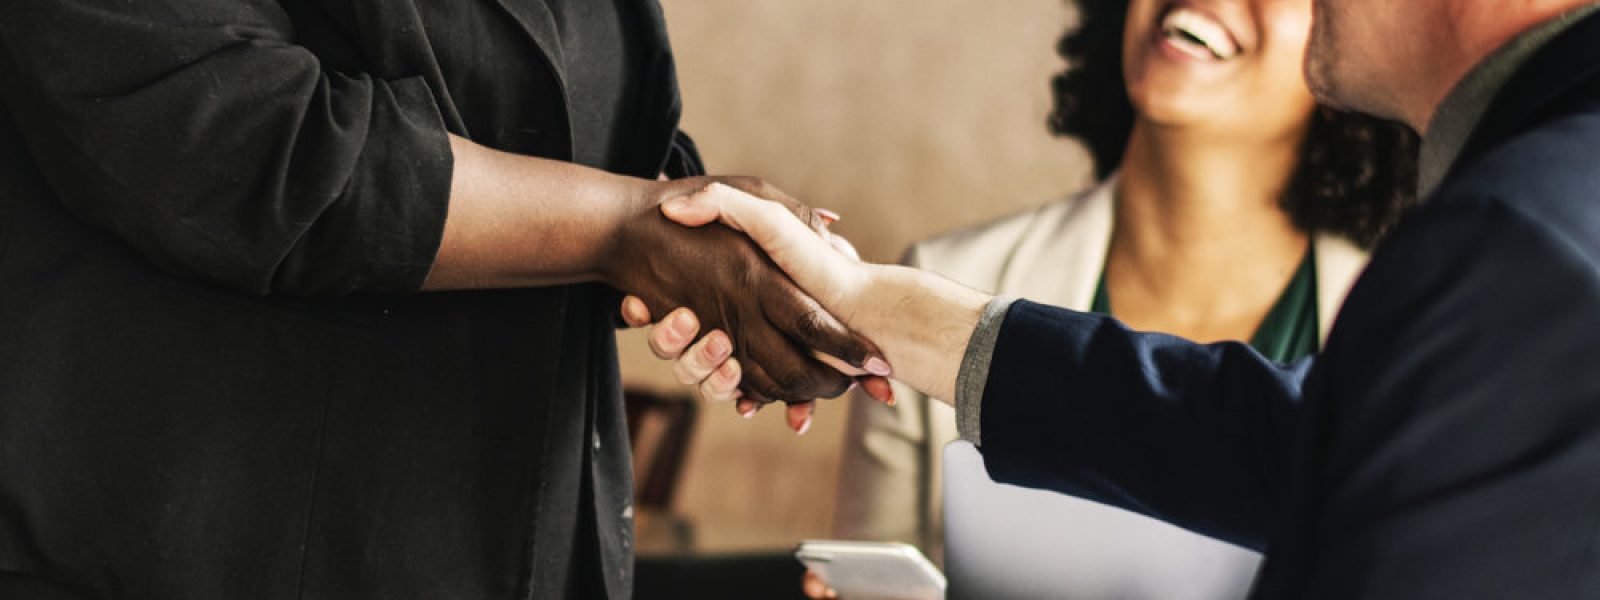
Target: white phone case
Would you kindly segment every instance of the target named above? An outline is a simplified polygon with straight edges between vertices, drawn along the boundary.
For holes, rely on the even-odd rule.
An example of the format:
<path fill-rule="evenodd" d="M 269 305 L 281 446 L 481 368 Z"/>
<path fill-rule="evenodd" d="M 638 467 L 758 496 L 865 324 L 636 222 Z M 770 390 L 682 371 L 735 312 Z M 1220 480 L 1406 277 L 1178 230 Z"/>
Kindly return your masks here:
<path fill-rule="evenodd" d="M 851 600 L 944 600 L 947 579 L 916 548 L 907 544 L 827 540 L 808 540 L 801 543 L 796 551 L 797 558 L 844 598 Z"/>

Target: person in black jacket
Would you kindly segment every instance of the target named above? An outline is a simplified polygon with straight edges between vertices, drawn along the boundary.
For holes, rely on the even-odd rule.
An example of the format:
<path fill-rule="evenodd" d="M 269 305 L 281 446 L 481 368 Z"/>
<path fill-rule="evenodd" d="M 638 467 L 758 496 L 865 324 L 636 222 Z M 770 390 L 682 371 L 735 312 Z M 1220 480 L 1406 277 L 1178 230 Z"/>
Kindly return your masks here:
<path fill-rule="evenodd" d="M 662 206 L 665 213 L 688 226 L 720 220 L 746 231 L 827 308 L 880 345 L 903 381 L 938 398 L 954 398 L 961 435 L 979 447 L 995 479 L 1092 498 L 1266 552 L 1252 595 L 1261 598 L 1600 598 L 1600 278 L 1600 3 L 1589 0 L 1507 3 L 1490 0 L 1319 0 L 1307 64 L 1308 79 L 1323 100 L 1408 123 L 1425 134 L 1421 159 L 1422 203 L 1378 248 L 1340 313 L 1322 354 L 1291 364 L 1275 364 L 1241 343 L 1199 345 L 1169 336 L 1131 331 L 1113 319 L 990 296 L 911 269 L 859 264 L 832 252 L 779 206 L 720 185 Z M 679 359 L 685 372 L 710 373 L 719 364 L 693 345 Z"/>
<path fill-rule="evenodd" d="M 660 9 L 653 0 L 477 0 L 458 2 L 187 0 L 144 2 L 46 0 L 0 4 L 0 496 L 0 598 L 627 598 L 631 591 L 631 483 L 614 345 L 616 289 L 645 296 L 656 307 L 693 306 L 709 326 L 736 328 L 750 397 L 793 400 L 840 394 L 851 381 L 799 349 L 817 347 L 862 366 L 875 352 L 799 291 L 744 238 L 729 230 L 691 231 L 670 224 L 653 209 L 657 201 L 704 187 L 699 168 L 691 143 L 677 131 L 679 101 Z M 723 178 L 767 198 L 784 196 L 757 179 Z"/>

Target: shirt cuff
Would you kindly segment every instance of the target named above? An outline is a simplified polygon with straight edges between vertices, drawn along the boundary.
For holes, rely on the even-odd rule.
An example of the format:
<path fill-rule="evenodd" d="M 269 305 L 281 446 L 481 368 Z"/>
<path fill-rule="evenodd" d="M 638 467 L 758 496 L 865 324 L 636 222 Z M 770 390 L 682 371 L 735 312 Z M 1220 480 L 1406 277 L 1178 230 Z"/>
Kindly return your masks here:
<path fill-rule="evenodd" d="M 995 349 L 1005 317 L 1015 299 L 1004 297 L 996 297 L 985 308 L 967 345 L 956 381 L 956 392 L 955 405 L 959 438 L 981 447 L 981 407 Z"/>

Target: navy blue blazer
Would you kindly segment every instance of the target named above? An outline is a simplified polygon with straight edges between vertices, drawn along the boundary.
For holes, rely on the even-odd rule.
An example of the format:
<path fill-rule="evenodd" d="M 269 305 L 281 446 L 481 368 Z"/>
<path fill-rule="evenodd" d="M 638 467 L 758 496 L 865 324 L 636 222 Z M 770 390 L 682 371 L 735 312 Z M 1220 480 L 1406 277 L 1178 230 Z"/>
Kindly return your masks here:
<path fill-rule="evenodd" d="M 1112 319 L 1019 301 L 1005 318 L 983 400 L 981 434 L 986 464 L 997 479 L 1089 497 L 1267 552 L 1254 595 L 1261 598 L 1600 598 L 1600 21 L 1588 17 L 1550 43 L 1523 67 L 1496 100 L 1441 189 L 1398 225 L 1355 286 L 1320 356 L 1286 366 L 1269 362 L 1242 343 L 1199 345 L 1172 337 L 1131 331 Z"/>

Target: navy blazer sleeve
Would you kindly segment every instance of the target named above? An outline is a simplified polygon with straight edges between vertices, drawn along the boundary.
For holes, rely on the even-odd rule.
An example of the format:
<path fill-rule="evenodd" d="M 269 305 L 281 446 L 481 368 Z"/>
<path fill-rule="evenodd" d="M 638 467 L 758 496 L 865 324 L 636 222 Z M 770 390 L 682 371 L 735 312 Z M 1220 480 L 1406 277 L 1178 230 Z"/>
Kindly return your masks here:
<path fill-rule="evenodd" d="M 1273 363 L 1242 343 L 1198 345 L 1168 335 L 1134 332 L 1111 318 L 1021 301 L 1013 305 L 1000 331 L 983 396 L 981 419 L 982 451 L 991 474 L 1000 481 L 1058 490 L 1125 508 L 1248 547 L 1262 548 L 1271 521 L 1274 491 L 1280 488 L 1295 436 L 1292 425 L 1299 403 L 1301 385 L 1313 359 L 1286 366 Z"/>
<path fill-rule="evenodd" d="M 278 3 L 246 0 L 167 0 L 159 2 L 50 1 L 0 2 L 0 100 L 26 139 L 27 151 L 58 196 L 77 217 L 113 233 L 145 257 L 170 270 L 250 294 L 339 295 L 356 292 L 403 293 L 419 289 L 436 254 L 448 199 L 452 158 L 434 92 L 420 76 L 390 80 L 324 69 L 316 56 L 296 44 L 293 25 Z"/>

